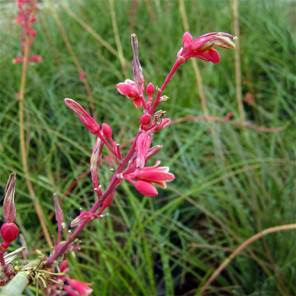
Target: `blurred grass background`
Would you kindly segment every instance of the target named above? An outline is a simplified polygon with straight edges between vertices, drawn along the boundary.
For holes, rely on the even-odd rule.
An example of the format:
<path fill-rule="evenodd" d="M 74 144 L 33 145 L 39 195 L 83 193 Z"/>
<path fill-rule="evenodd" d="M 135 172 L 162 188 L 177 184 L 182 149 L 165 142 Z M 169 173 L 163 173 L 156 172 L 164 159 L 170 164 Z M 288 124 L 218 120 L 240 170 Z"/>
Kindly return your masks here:
<path fill-rule="evenodd" d="M 144 197 L 127 184 L 120 186 L 108 217 L 91 223 L 88 229 L 81 234 L 81 251 L 70 258 L 71 276 L 76 279 L 93 283 L 94 295 L 198 295 L 206 279 L 235 248 L 257 232 L 272 226 L 295 223 L 296 208 L 295 131 L 296 118 L 295 33 L 295 1 L 262 1 L 248 0 L 239 2 L 241 80 L 242 98 L 251 93 L 253 104 L 243 103 L 246 121 L 254 125 L 270 128 L 284 127 L 280 132 L 262 132 L 221 122 L 192 121 L 175 124 L 155 135 L 153 143 L 165 145 L 158 159 L 175 174 L 176 179 L 154 199 Z M 136 134 L 140 112 L 132 107 L 132 102 L 119 94 L 114 85 L 128 77 L 132 78 L 130 34 L 136 32 L 139 41 L 140 57 L 146 81 L 160 86 L 171 67 L 180 48 L 184 30 L 181 12 L 182 1 L 162 1 L 158 0 L 124 1 L 69 0 L 60 2 L 42 1 L 35 26 L 37 33 L 31 52 L 42 56 L 42 62 L 29 67 L 25 98 L 25 126 L 30 176 L 50 232 L 56 234 L 56 223 L 47 217 L 53 209 L 52 193 L 56 192 L 62 198 L 73 182 L 88 170 L 91 151 L 95 141 L 78 119 L 64 104 L 63 99 L 70 96 L 90 111 L 89 96 L 93 97 L 98 122 L 111 124 L 117 143 L 126 144 Z M 26 186 L 19 148 L 18 103 L 15 94 L 19 91 L 21 66 L 12 64 L 20 49 L 19 29 L 14 22 L 16 11 L 13 4 L 3 1 L 0 6 L 2 18 L 0 26 L 0 94 L 1 100 L 0 123 L 0 180 L 2 197 L 8 176 L 14 170 L 17 174 L 17 221 L 31 251 L 37 248 L 49 252 L 45 240 L 40 235 L 41 228 Z M 295 272 L 296 268 L 295 231 L 285 231 L 266 236 L 250 245 L 234 259 L 206 291 L 204 295 L 296 295 Z M 233 121 L 241 122 L 237 101 L 234 51 L 220 50 L 222 60 L 218 66 L 198 60 L 209 115 L 222 118 L 229 112 L 233 113 Z M 187 115 L 204 116 L 192 63 L 188 62 L 179 69 L 164 93 L 171 98 L 161 106 L 173 120 Z M 194 37 L 213 31 L 234 32 L 233 1 L 188 1 L 183 2 L 190 29 Z M 86 173 L 63 201 L 62 206 L 67 224 L 79 213 L 79 208 L 88 209 L 94 200 L 90 178 Z M 110 176 L 110 170 L 106 162 L 100 169 L 101 185 L 106 185 Z M 79 79 L 79 69 L 85 72 L 89 88 Z M 123 54 L 120 58 L 116 36 L 120 41 Z M 118 28 L 118 36 L 114 28 L 114 20 Z M 28 290 L 26 295 L 34 295 Z"/>

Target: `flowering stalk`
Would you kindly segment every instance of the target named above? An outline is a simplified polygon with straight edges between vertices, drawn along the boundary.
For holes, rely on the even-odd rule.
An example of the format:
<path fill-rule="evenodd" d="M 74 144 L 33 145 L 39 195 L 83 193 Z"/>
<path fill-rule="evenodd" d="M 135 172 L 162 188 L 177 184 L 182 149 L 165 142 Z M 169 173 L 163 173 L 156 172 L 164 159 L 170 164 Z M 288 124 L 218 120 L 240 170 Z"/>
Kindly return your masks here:
<path fill-rule="evenodd" d="M 29 170 L 27 160 L 27 153 L 25 143 L 24 120 L 24 105 L 25 89 L 27 77 L 27 73 L 28 65 L 32 62 L 41 62 L 41 57 L 35 55 L 31 56 L 30 53 L 33 42 L 36 35 L 36 30 L 32 29 L 36 19 L 35 15 L 37 8 L 36 4 L 37 0 L 17 0 L 18 11 L 18 15 L 15 21 L 22 29 L 22 33 L 20 37 L 21 41 L 21 45 L 22 53 L 20 53 L 18 58 L 13 59 L 13 63 L 17 64 L 22 62 L 22 73 L 19 93 L 16 95 L 19 100 L 19 119 L 20 141 L 21 154 L 22 158 L 22 163 L 24 171 L 26 181 L 29 192 L 33 199 L 33 203 L 42 228 L 44 234 L 48 244 L 52 248 L 52 243 L 46 225 L 40 204 L 38 203 L 35 192 L 31 183 L 29 175 Z"/>
<path fill-rule="evenodd" d="M 169 125 L 170 119 L 164 117 L 166 112 L 161 110 L 155 111 L 159 104 L 167 100 L 167 96 L 161 96 L 165 88 L 180 65 L 190 58 L 195 57 L 215 63 L 219 63 L 220 57 L 219 52 L 211 48 L 215 46 L 226 48 L 234 48 L 233 36 L 226 33 L 212 33 L 204 35 L 194 40 L 190 34 L 186 32 L 183 37 L 183 46 L 177 55 L 177 58 L 171 70 L 165 79 L 160 89 L 158 89 L 154 99 L 155 87 L 150 82 L 145 89 L 144 84 L 144 78 L 138 55 L 138 42 L 135 34 L 131 35 L 134 58 L 133 57 L 133 65 L 134 81 L 129 79 L 115 85 L 120 93 L 132 99 L 136 108 L 143 108 L 143 114 L 140 118 L 140 128 L 126 156 L 122 159 L 120 148 L 112 138 L 112 130 L 110 126 L 103 123 L 101 129 L 99 124 L 76 102 L 70 99 L 65 99 L 66 105 L 75 112 L 89 131 L 97 136 L 97 141 L 94 148 L 91 159 L 91 170 L 93 187 L 97 195 L 98 199 L 89 211 L 82 213 L 72 221 L 71 225 L 77 228 L 67 239 L 46 261 L 46 265 L 49 266 L 59 257 L 70 248 L 71 244 L 88 223 L 93 219 L 100 218 L 104 210 L 111 205 L 113 200 L 116 189 L 121 182 L 125 180 L 131 183 L 141 194 L 151 197 L 157 196 L 158 192 L 154 184 L 158 185 L 165 188 L 167 182 L 174 180 L 174 175 L 169 172 L 169 167 L 159 167 L 160 161 L 157 161 L 153 167 L 146 166 L 148 160 L 159 152 L 162 146 L 155 146 L 151 148 L 153 134 Z M 102 192 L 98 180 L 98 170 L 100 162 L 103 145 L 116 157 L 118 165 L 116 171 L 111 177 L 108 185 L 104 193 Z M 147 101 L 145 98 L 145 91 L 147 96 Z"/>

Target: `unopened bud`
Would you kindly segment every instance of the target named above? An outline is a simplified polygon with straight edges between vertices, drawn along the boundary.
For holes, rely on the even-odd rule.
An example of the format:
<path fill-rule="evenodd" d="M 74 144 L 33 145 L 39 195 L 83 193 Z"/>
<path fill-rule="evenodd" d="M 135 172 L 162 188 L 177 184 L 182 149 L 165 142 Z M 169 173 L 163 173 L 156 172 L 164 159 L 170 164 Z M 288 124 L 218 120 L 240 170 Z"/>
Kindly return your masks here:
<path fill-rule="evenodd" d="M 155 89 L 154 85 L 150 82 L 147 86 L 146 88 L 146 92 L 148 96 L 152 96 L 154 94 L 155 90 Z"/>
<path fill-rule="evenodd" d="M 30 61 L 39 62 L 43 61 L 42 60 L 42 57 L 38 55 L 33 55 L 35 56 L 30 57 Z"/>
<path fill-rule="evenodd" d="M 1 235 L 4 241 L 9 243 L 13 241 L 17 238 L 19 231 L 19 229 L 17 225 L 13 223 L 4 223 L 1 228 L 0 233 L 1 231 Z"/>
<path fill-rule="evenodd" d="M 112 129 L 108 124 L 104 123 L 102 125 L 102 131 L 105 137 L 108 139 L 112 138 Z"/>
<path fill-rule="evenodd" d="M 149 114 L 145 114 L 141 116 L 140 121 L 142 125 L 146 125 L 150 124 L 151 120 L 151 115 Z"/>
<path fill-rule="evenodd" d="M 80 104 L 73 100 L 68 98 L 67 98 L 64 100 L 66 105 L 73 111 L 77 114 L 81 121 L 87 128 L 91 133 L 97 135 L 100 130 L 100 126 L 99 125 L 95 120 L 96 119 L 92 118 Z"/>
<path fill-rule="evenodd" d="M 9 178 L 6 187 L 5 192 L 5 196 L 3 204 L 3 215 L 7 223 L 11 223 L 14 221 L 16 214 L 16 210 L 14 200 L 15 188 L 16 182 L 15 173 L 12 173 Z"/>

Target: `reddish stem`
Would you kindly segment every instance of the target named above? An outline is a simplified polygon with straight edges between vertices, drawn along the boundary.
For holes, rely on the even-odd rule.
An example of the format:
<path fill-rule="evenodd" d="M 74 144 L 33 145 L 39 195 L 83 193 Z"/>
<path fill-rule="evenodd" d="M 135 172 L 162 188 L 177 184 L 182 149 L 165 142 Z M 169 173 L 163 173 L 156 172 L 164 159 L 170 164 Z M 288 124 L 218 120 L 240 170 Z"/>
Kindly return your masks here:
<path fill-rule="evenodd" d="M 160 102 L 160 97 L 162 93 L 167 85 L 178 68 L 182 63 L 180 63 L 179 59 L 177 59 L 174 64 L 171 70 L 165 79 L 165 80 L 162 85 L 160 89 L 158 89 L 154 102 L 151 108 L 150 109 L 149 113 L 151 116 L 154 112 L 156 108 Z"/>
<path fill-rule="evenodd" d="M 136 148 L 136 142 L 137 138 L 141 131 L 140 130 L 134 140 L 134 141 L 127 154 L 123 160 L 121 164 L 120 163 L 116 171 L 111 178 L 108 186 L 102 198 L 96 202 L 90 210 L 89 212 L 91 213 L 95 213 L 99 208 L 102 204 L 105 199 L 107 198 L 114 188 L 116 186 L 122 181 L 118 179 L 117 175 L 121 173 L 135 152 Z M 46 261 L 46 266 L 48 266 L 52 265 L 54 261 L 67 251 L 71 243 L 76 239 L 79 234 L 84 228 L 88 223 L 88 221 L 85 221 L 80 224 L 76 229 L 73 234 L 71 234 L 65 242 L 66 243 L 61 244 L 55 251 Z"/>

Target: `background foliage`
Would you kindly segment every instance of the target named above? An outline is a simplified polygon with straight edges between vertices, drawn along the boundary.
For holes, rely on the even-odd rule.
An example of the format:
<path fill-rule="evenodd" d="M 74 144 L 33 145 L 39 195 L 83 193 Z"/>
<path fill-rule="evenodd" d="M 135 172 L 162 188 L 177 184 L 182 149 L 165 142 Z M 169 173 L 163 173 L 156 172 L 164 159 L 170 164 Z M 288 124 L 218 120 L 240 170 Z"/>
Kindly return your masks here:
<path fill-rule="evenodd" d="M 163 165 L 170 167 L 176 178 L 156 199 L 141 196 L 126 183 L 120 187 L 108 217 L 92 223 L 81 236 L 81 251 L 71 258 L 72 278 L 94 283 L 95 295 L 194 295 L 217 266 L 240 244 L 254 234 L 271 226 L 294 223 L 296 210 L 295 151 L 295 67 L 295 1 L 239 1 L 240 49 L 243 99 L 248 92 L 253 96 L 254 104 L 243 103 L 247 122 L 268 128 L 285 127 L 279 132 L 262 132 L 221 122 L 193 121 L 174 124 L 156 135 L 153 144 L 164 144 L 160 157 Z M 95 140 L 62 102 L 65 97 L 73 98 L 89 110 L 89 93 L 80 79 L 78 63 L 86 75 L 94 101 L 97 121 L 111 124 L 119 144 L 128 144 L 137 131 L 139 111 L 132 108 L 131 101 L 118 94 L 115 84 L 132 75 L 130 63 L 131 59 L 130 33 L 135 32 L 139 38 L 140 56 L 146 80 L 160 86 L 173 63 L 184 32 L 180 10 L 181 1 L 122 1 L 71 0 L 58 3 L 47 1 L 41 2 L 36 25 L 37 35 L 31 52 L 42 56 L 42 63 L 30 65 L 25 100 L 26 134 L 30 176 L 50 232 L 56 234 L 55 221 L 47 218 L 53 209 L 52 193 L 56 192 L 63 200 L 62 207 L 68 223 L 79 213 L 79 207 L 88 209 L 95 198 L 87 171 L 89 167 L 89 157 Z M 24 180 L 19 149 L 18 102 L 15 95 L 19 90 L 21 66 L 11 64 L 12 59 L 17 56 L 20 47 L 19 30 L 13 21 L 15 11 L 9 3 L 3 2 L 0 9 L 3 16 L 0 33 L 0 93 L 1 97 L 0 126 L 0 178 L 2 194 L 10 171 L 17 172 L 17 221 L 31 251 L 38 247 L 45 253 L 49 251 L 40 233 L 41 228 Z M 295 231 L 285 231 L 267 236 L 249 246 L 229 264 L 207 292 L 211 295 L 296 295 L 295 274 Z M 209 115 L 221 118 L 232 111 L 234 121 L 240 121 L 236 95 L 234 51 L 221 51 L 221 63 L 216 65 L 198 61 Z M 169 84 L 166 93 L 170 98 L 162 107 L 170 118 L 175 119 L 189 115 L 204 116 L 192 64 L 187 61 Z M 186 0 L 185 5 L 190 31 L 195 37 L 211 31 L 233 32 L 232 1 L 192 1 Z M 120 40 L 126 65 L 126 74 L 118 54 L 110 52 L 106 45 L 118 51 L 117 36 Z M 110 175 L 109 163 L 104 163 L 100 171 L 101 185 L 106 184 Z M 85 175 L 69 193 L 68 188 L 81 174 Z M 119 36 L 112 23 L 112 16 L 117 23 Z"/>

